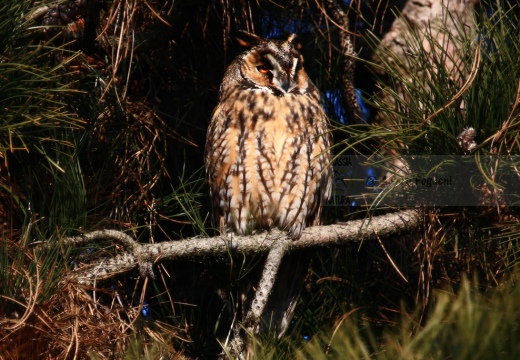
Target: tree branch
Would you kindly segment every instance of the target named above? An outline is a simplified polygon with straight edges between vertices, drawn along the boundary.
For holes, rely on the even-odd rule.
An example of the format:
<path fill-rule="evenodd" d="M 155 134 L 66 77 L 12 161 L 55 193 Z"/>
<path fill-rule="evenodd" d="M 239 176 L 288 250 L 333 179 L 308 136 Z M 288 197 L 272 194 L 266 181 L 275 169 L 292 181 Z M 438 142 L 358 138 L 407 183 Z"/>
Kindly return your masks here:
<path fill-rule="evenodd" d="M 261 279 L 258 285 L 258 289 L 253 300 L 250 310 L 249 310 L 245 321 L 248 331 L 252 332 L 256 332 L 261 320 L 262 316 L 275 282 L 279 268 L 285 253 L 290 244 L 289 240 L 281 241 L 275 242 L 267 257 Z"/>
<path fill-rule="evenodd" d="M 320 247 L 343 246 L 349 243 L 401 235 L 418 230 L 421 224 L 421 215 L 416 209 L 404 211 L 335 225 L 310 227 L 304 230 L 299 240 L 294 241 L 285 233 L 278 230 L 251 236 L 237 236 L 232 234 L 210 238 L 200 238 L 151 244 L 141 244 L 125 233 L 115 230 L 100 230 L 78 236 L 60 239 L 63 246 L 84 246 L 99 240 L 111 240 L 123 246 L 123 252 L 112 258 L 98 260 L 97 264 L 83 265 L 76 271 L 75 278 L 78 282 L 90 284 L 113 277 L 117 274 L 131 270 L 138 266 L 143 277 L 153 277 L 153 264 L 162 261 L 184 260 L 188 259 L 201 261 L 206 258 L 224 256 L 230 252 L 248 254 L 268 252 L 262 275 L 249 310 L 243 322 L 238 322 L 232 327 L 233 337 L 228 350 L 237 358 L 247 358 L 247 349 L 245 335 L 242 330 L 252 333 L 256 332 L 269 299 L 283 258 L 286 252 Z"/>
<path fill-rule="evenodd" d="M 266 233 L 248 236 L 239 236 L 231 234 L 208 238 L 196 238 L 185 240 L 165 242 L 154 244 L 143 244 L 139 243 L 126 234 L 116 230 L 101 230 L 74 237 L 69 237 L 61 239 L 62 244 L 75 246 L 84 245 L 95 241 L 109 239 L 123 245 L 124 251 L 112 258 L 104 259 L 101 264 L 83 265 L 77 270 L 76 275 L 78 282 L 89 283 L 110 278 L 122 272 L 127 272 L 139 267 L 142 275 L 153 276 L 151 272 L 151 264 L 159 262 L 177 260 L 200 260 L 222 256 L 230 252 L 247 254 L 264 253 L 270 251 L 276 243 L 283 243 L 287 245 L 286 251 L 295 251 L 313 248 L 320 248 L 334 246 L 343 246 L 351 242 L 358 242 L 362 241 L 401 235 L 418 229 L 421 224 L 421 218 L 418 210 L 407 210 L 366 219 L 351 221 L 341 224 L 311 227 L 304 230 L 300 239 L 294 242 L 286 234 L 276 230 Z"/>
<path fill-rule="evenodd" d="M 355 58 L 356 54 L 352 40 L 348 32 L 349 26 L 349 21 L 348 17 L 335 0 L 326 0 L 325 3 L 331 14 L 331 17 L 338 26 L 342 51 L 343 69 L 342 76 L 343 86 L 343 90 L 347 105 L 349 118 L 352 123 L 358 123 L 362 122 L 362 112 L 358 100 L 354 84 L 354 80 Z"/>

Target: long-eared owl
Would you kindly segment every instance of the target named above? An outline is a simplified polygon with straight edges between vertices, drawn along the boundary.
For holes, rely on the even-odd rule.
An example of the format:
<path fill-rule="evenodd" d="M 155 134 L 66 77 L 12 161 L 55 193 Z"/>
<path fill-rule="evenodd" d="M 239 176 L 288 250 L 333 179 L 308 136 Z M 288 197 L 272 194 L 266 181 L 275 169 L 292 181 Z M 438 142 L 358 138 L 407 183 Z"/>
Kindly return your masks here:
<path fill-rule="evenodd" d="M 306 73 L 303 67 L 303 59 L 294 35 L 290 35 L 286 41 L 265 40 L 250 34 L 257 44 L 236 58 L 226 71 L 220 89 L 220 101 L 214 111 L 208 131 L 205 152 L 205 163 L 216 219 L 221 230 L 229 229 L 239 234 L 247 234 L 256 230 L 275 226 L 288 232 L 293 239 L 299 238 L 303 229 L 319 223 L 322 204 L 329 196 L 331 188 L 330 150 L 331 138 L 327 118 L 322 107 L 319 92 Z"/>

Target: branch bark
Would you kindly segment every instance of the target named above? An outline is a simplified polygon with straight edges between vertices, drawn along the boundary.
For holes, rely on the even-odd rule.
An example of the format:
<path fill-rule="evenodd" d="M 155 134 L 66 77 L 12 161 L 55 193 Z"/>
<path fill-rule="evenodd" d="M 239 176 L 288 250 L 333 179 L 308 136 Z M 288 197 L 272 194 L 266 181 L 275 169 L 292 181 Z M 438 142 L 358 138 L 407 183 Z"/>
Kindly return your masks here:
<path fill-rule="evenodd" d="M 349 26 L 349 20 L 347 15 L 335 0 L 326 0 L 325 3 L 335 23 L 339 25 L 338 28 L 340 39 L 342 52 L 343 68 L 342 78 L 343 86 L 343 91 L 346 101 L 349 118 L 352 123 L 359 123 L 363 122 L 361 108 L 359 104 L 354 83 L 354 79 L 355 59 L 356 55 L 351 37 L 348 32 Z"/>
<path fill-rule="evenodd" d="M 258 289 L 253 300 L 250 310 L 249 310 L 245 321 L 248 331 L 252 332 L 256 332 L 259 325 L 270 295 L 272 291 L 283 258 L 290 243 L 288 239 L 287 241 L 279 241 L 275 242 L 267 257 L 261 279 L 258 285 Z"/>
<path fill-rule="evenodd" d="M 421 224 L 421 217 L 418 210 L 406 210 L 398 212 L 361 220 L 350 221 L 346 223 L 311 227 L 304 230 L 301 237 L 298 241 L 292 241 L 285 233 L 275 230 L 265 233 L 248 236 L 239 236 L 231 234 L 208 238 L 200 238 L 151 244 L 141 244 L 123 232 L 115 230 L 101 230 L 74 237 L 61 238 L 61 243 L 66 246 L 76 246 L 85 245 L 96 241 L 110 239 L 122 245 L 124 250 L 113 258 L 104 259 L 96 264 L 84 265 L 76 270 L 76 280 L 82 283 L 90 283 L 110 278 L 120 273 L 127 272 L 139 267 L 143 276 L 153 276 L 152 265 L 158 262 L 181 260 L 196 260 L 201 261 L 208 258 L 224 256 L 230 252 L 248 254 L 269 252 L 275 244 L 282 242 L 288 246 L 284 250 L 289 252 L 313 248 L 321 248 L 335 246 L 344 246 L 349 243 L 376 239 L 402 235 L 419 229 Z"/>

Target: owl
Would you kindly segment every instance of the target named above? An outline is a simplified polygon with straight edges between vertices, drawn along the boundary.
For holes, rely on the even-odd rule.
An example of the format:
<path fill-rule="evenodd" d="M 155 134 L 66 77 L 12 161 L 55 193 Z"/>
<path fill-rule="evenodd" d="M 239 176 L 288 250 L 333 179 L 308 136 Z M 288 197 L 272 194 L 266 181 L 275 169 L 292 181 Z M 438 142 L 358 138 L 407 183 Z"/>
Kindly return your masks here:
<path fill-rule="evenodd" d="M 328 127 L 328 120 L 322 107 L 319 92 L 303 68 L 304 61 L 294 34 L 284 41 L 267 40 L 248 33 L 254 46 L 237 57 L 226 70 L 220 88 L 220 98 L 209 125 L 205 150 L 205 164 L 215 218 L 222 232 L 231 231 L 241 235 L 275 227 L 288 232 L 292 239 L 298 239 L 305 227 L 319 224 L 323 202 L 330 196 L 332 179 L 330 166 L 331 158 L 331 134 Z M 241 45 L 252 45 L 243 40 Z"/>

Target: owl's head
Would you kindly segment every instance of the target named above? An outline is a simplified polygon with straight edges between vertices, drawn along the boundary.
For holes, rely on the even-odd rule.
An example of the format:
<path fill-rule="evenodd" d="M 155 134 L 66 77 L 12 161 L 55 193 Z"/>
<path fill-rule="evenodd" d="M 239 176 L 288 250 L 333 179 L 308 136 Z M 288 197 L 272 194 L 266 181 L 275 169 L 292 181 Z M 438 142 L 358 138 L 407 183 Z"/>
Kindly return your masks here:
<path fill-rule="evenodd" d="M 242 38 L 238 41 L 245 46 L 253 46 L 249 50 L 238 56 L 236 60 L 231 64 L 225 76 L 225 80 L 238 80 L 240 85 L 250 88 L 264 89 L 269 91 L 278 96 L 283 96 L 287 94 L 302 94 L 306 92 L 309 86 L 314 86 L 310 82 L 303 68 L 303 57 L 299 51 L 301 47 L 296 40 L 296 34 L 290 35 L 287 40 L 283 41 L 275 40 L 268 40 L 249 33 L 244 33 L 247 37 L 247 39 Z"/>

